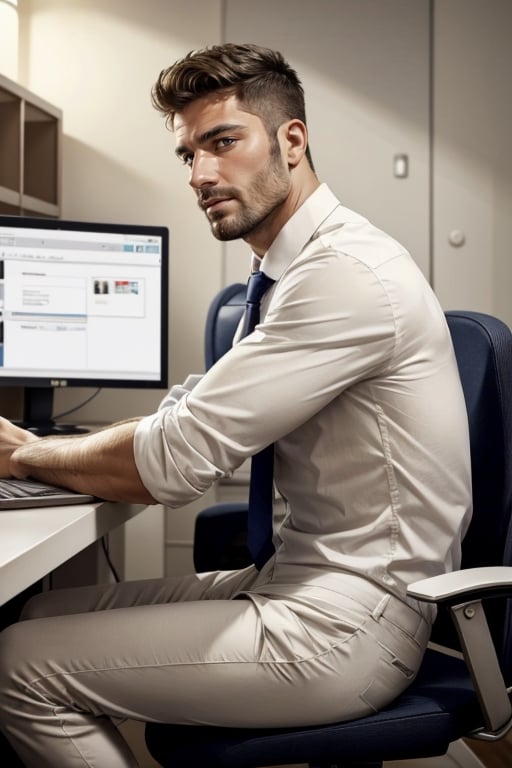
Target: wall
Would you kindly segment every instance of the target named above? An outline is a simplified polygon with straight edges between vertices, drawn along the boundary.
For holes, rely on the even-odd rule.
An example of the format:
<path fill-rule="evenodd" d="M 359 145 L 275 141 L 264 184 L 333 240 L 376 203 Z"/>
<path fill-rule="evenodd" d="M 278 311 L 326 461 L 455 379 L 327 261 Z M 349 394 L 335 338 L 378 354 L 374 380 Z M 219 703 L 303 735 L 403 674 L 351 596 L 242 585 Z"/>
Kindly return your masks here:
<path fill-rule="evenodd" d="M 512 47 L 509 40 L 512 27 L 512 3 L 508 0 L 451 0 L 436 3 L 435 20 L 435 55 L 434 78 L 435 106 L 433 123 L 434 161 L 432 218 L 434 238 L 433 285 L 444 306 L 455 309 L 468 308 L 495 314 L 512 326 L 512 304 L 510 297 L 512 282 L 512 153 L 510 139 L 512 132 L 512 105 L 510 77 L 512 70 Z"/>
<path fill-rule="evenodd" d="M 0 0 L 0 73 L 6 77 L 16 81 L 18 77 L 18 21 L 17 0 Z"/>

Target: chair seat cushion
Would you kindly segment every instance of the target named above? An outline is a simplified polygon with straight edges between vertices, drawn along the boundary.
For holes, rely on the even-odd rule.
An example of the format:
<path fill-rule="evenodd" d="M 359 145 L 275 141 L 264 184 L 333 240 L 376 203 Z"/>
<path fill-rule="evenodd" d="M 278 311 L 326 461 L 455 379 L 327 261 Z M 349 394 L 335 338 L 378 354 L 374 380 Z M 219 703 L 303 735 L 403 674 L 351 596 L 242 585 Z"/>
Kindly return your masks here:
<path fill-rule="evenodd" d="M 180 726 L 148 724 L 146 728 L 146 742 L 153 757 L 163 766 L 206 765 L 210 768 L 251 768 L 281 764 L 350 761 L 354 764 L 426 757 L 444 754 L 450 743 L 482 725 L 477 699 L 465 663 L 459 659 L 429 649 L 416 680 L 392 705 L 376 714 L 357 720 L 309 728 L 285 729 L 235 729 L 199 726 Z"/>

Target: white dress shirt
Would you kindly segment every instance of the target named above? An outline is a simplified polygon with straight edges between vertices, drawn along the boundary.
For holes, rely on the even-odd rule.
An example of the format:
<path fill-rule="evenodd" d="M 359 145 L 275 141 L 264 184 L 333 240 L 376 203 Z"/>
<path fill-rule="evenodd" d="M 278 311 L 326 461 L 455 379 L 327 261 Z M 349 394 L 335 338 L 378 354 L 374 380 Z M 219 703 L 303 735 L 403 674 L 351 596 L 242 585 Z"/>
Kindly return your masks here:
<path fill-rule="evenodd" d="M 135 437 L 135 459 L 142 481 L 154 498 L 170 507 L 180 507 L 201 495 L 219 478 L 230 474 L 249 456 L 271 442 L 276 442 L 275 483 L 287 506 L 273 566 L 262 571 L 262 591 L 279 593 L 283 583 L 304 582 L 303 574 L 332 590 L 347 571 L 362 575 L 404 600 L 407 583 L 459 567 L 460 543 L 471 513 L 471 484 L 467 416 L 451 340 L 442 309 L 422 273 L 402 245 L 341 204 L 324 184 L 320 186 L 287 222 L 262 260 L 261 269 L 277 281 L 263 301 L 261 324 L 214 365 L 185 397 L 139 422 Z"/>

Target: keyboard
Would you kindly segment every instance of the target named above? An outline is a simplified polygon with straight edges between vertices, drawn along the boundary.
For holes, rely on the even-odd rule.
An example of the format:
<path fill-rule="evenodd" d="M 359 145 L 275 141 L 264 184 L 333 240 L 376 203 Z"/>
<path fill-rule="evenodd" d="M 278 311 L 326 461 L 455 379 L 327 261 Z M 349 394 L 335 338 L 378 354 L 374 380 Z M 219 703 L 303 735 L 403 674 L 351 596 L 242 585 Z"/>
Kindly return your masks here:
<path fill-rule="evenodd" d="M 94 496 L 80 493 L 61 488 L 53 485 L 39 482 L 31 479 L 21 480 L 9 478 L 10 479 L 0 479 L 0 509 L 26 508 L 44 506 L 59 506 L 67 504 L 75 504 L 86 503 L 94 500 Z"/>

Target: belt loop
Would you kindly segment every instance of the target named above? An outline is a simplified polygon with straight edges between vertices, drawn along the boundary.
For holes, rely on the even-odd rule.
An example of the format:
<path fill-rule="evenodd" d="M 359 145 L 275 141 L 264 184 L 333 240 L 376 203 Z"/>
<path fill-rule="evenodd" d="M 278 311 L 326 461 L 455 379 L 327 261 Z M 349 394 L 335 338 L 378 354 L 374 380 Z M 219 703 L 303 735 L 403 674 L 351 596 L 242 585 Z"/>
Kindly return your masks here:
<path fill-rule="evenodd" d="M 386 594 L 381 599 L 372 613 L 372 618 L 377 621 L 378 621 L 384 612 L 391 598 L 391 594 Z"/>

